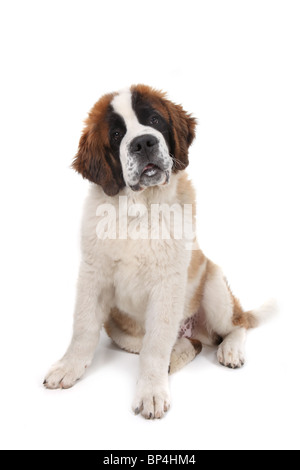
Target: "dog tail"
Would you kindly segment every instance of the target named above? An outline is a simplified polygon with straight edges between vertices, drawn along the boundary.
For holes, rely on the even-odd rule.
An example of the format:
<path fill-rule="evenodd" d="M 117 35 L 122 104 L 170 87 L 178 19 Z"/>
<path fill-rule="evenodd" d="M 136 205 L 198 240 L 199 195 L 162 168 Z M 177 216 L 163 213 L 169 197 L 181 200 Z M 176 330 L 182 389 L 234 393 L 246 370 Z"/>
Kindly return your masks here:
<path fill-rule="evenodd" d="M 236 326 L 242 326 L 247 329 L 251 329 L 255 328 L 269 320 L 272 317 L 278 312 L 278 305 L 276 299 L 270 299 L 258 308 L 254 309 L 250 311 L 244 312 L 241 314 L 235 315 L 233 322 Z"/>

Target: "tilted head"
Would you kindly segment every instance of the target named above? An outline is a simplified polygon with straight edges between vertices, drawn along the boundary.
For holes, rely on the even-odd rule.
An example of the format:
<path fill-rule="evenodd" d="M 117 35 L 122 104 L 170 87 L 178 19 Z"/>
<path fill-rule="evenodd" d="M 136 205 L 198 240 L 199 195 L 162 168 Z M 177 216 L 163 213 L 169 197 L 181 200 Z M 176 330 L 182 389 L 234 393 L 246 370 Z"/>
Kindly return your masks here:
<path fill-rule="evenodd" d="M 188 166 L 188 149 L 195 136 L 196 120 L 184 111 L 182 107 L 166 99 L 165 94 L 144 85 L 136 85 L 129 89 L 103 96 L 92 108 L 86 121 L 86 126 L 80 139 L 78 151 L 73 163 L 73 168 L 94 183 L 101 185 L 107 195 L 114 196 L 126 185 L 134 191 L 140 191 L 148 187 L 168 184 L 172 175 Z"/>

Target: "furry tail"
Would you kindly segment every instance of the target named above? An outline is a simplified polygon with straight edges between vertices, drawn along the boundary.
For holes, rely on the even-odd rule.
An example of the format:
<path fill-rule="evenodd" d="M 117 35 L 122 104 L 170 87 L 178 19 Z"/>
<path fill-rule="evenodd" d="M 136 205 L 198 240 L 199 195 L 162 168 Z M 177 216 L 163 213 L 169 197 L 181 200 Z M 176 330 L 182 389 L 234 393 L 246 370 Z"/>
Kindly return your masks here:
<path fill-rule="evenodd" d="M 246 329 L 250 329 L 255 328 L 266 321 L 277 313 L 278 309 L 277 300 L 271 299 L 266 302 L 258 308 L 247 312 L 243 312 L 240 316 L 244 318 L 239 318 L 239 315 L 234 318 L 234 324 L 238 326 L 242 326 L 246 328 Z"/>

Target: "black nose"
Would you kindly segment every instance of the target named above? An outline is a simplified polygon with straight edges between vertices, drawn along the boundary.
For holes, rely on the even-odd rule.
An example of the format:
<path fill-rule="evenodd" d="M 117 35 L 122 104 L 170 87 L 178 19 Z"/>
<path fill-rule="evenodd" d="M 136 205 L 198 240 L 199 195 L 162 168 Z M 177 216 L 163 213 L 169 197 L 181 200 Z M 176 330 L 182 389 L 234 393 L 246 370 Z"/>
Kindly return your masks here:
<path fill-rule="evenodd" d="M 149 153 L 153 151 L 158 144 L 159 143 L 158 139 L 154 136 L 149 134 L 144 134 L 133 139 L 130 145 L 130 153 L 140 155 Z"/>

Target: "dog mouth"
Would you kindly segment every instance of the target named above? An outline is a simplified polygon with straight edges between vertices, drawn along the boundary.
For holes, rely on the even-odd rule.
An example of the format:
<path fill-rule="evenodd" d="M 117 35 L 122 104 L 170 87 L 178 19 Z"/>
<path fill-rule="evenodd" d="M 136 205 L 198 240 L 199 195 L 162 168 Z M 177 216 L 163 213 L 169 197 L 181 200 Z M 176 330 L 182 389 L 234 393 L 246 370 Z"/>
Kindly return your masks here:
<path fill-rule="evenodd" d="M 146 166 L 143 170 L 141 174 L 141 177 L 145 175 L 145 176 L 149 177 L 153 177 L 153 176 L 157 175 L 157 173 L 162 171 L 163 170 L 156 165 L 151 163 L 150 163 L 146 165 Z"/>
<path fill-rule="evenodd" d="M 153 163 L 148 163 L 144 168 L 140 176 L 139 185 L 145 187 L 158 185 L 162 183 L 162 181 L 166 179 L 166 170 Z"/>
<path fill-rule="evenodd" d="M 170 171 L 161 168 L 157 165 L 152 163 L 148 163 L 143 169 L 140 175 L 139 182 L 134 185 L 129 185 L 133 191 L 140 191 L 147 188 L 151 186 L 162 185 L 168 184 L 170 179 Z"/>

